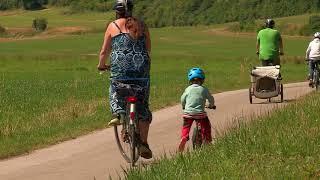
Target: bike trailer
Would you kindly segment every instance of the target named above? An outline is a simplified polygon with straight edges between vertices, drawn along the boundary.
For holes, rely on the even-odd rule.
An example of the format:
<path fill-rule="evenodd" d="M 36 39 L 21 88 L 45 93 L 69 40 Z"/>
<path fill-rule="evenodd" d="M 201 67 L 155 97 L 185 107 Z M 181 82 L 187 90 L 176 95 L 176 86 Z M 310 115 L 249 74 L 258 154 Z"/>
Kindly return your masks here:
<path fill-rule="evenodd" d="M 251 73 L 251 86 L 249 89 L 250 102 L 252 103 L 252 97 L 250 96 L 255 96 L 256 98 L 263 99 L 270 99 L 270 98 L 278 96 L 280 93 L 282 98 L 283 98 L 282 91 L 283 91 L 283 87 L 281 83 L 280 72 L 280 66 L 276 66 L 255 67 Z"/>

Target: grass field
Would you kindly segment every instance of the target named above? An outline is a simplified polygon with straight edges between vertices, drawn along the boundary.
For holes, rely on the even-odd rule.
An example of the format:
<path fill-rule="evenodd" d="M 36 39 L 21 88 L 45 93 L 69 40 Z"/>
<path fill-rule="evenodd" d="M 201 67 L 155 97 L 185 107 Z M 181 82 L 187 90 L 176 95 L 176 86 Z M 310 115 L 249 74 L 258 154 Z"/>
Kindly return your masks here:
<path fill-rule="evenodd" d="M 97 55 L 102 42 L 103 33 L 81 35 L 72 35 L 47 39 L 13 41 L 0 43 L 0 152 L 0 159 L 23 153 L 81 135 L 97 129 L 104 128 L 111 117 L 107 103 L 108 77 L 99 75 L 96 70 L 96 66 L 98 59 Z M 211 27 L 188 27 L 174 28 L 151 29 L 153 48 L 152 52 L 151 93 L 150 103 L 153 110 L 177 103 L 183 90 L 187 86 L 186 73 L 189 68 L 196 66 L 202 67 L 206 72 L 207 79 L 205 84 L 214 92 L 219 92 L 232 89 L 247 88 L 249 83 L 249 71 L 252 66 L 259 63 L 255 55 L 255 35 L 214 34 Z M 306 68 L 302 57 L 308 42 L 308 38 L 296 38 L 286 37 L 284 41 L 286 56 L 282 71 L 285 83 L 304 80 L 306 75 Z M 12 27 L 17 26 L 13 22 L 29 22 L 18 15 L 16 20 L 1 16 L 0 22 L 12 22 Z M 83 23 L 90 22 L 89 15 L 81 15 L 73 17 Z M 53 10 L 52 14 L 48 13 L 48 17 L 52 16 L 59 20 L 67 17 L 59 17 L 59 13 Z M 57 21 L 57 27 L 63 24 Z M 98 22 L 92 22 L 98 26 Z"/>
<path fill-rule="evenodd" d="M 232 131 L 224 137 L 216 141 L 214 145 L 209 146 L 198 151 L 194 151 L 183 155 L 179 155 L 171 159 L 165 158 L 148 167 L 144 170 L 140 169 L 131 170 L 126 178 L 131 180 L 136 179 L 166 179 L 170 180 L 177 179 L 319 179 L 320 177 L 320 114 L 318 108 L 320 104 L 320 93 L 315 93 L 284 109 L 278 110 L 275 113 L 261 119 L 258 119 L 249 125 L 239 125 L 239 129 Z"/>
<path fill-rule="evenodd" d="M 50 7 L 50 8 L 38 11 L 32 11 L 16 10 L 10 11 L 0 12 L 0 25 L 10 28 L 31 28 L 33 19 L 39 17 L 45 18 L 48 20 L 49 28 L 64 27 L 77 26 L 91 28 L 96 29 L 100 29 L 105 28 L 106 23 L 107 23 L 113 18 L 113 14 L 109 12 L 103 13 L 95 12 L 85 13 L 69 14 L 65 14 L 67 11 L 67 9 Z"/>

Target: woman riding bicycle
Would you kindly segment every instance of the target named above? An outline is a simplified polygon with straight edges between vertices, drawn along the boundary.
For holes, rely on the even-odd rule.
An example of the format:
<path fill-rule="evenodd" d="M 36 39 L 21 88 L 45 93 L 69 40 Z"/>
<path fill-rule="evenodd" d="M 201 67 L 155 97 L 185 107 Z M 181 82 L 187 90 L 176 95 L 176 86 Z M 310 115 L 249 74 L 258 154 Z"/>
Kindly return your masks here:
<path fill-rule="evenodd" d="M 149 147 L 147 139 L 150 124 L 152 119 L 152 115 L 149 109 L 149 91 L 150 69 L 150 59 L 149 55 L 151 50 L 151 43 L 148 29 L 144 23 L 132 16 L 133 4 L 133 0 L 117 0 L 114 9 L 116 12 L 116 20 L 110 23 L 108 26 L 104 36 L 104 41 L 101 49 L 98 69 L 101 70 L 110 69 L 111 73 L 111 80 L 109 92 L 110 107 L 113 114 L 119 117 L 126 112 L 126 105 L 124 97 L 117 93 L 118 84 L 112 80 L 121 79 L 129 79 L 120 83 L 125 83 L 136 84 L 143 87 L 144 90 L 138 96 L 143 98 L 138 100 L 140 101 L 137 107 L 137 112 L 139 120 L 139 125 L 141 145 L 140 144 L 139 151 L 141 156 L 148 159 L 152 157 L 152 152 Z M 116 118 L 110 121 L 109 125 L 117 125 L 121 124 L 120 119 L 122 118 Z M 110 54 L 110 65 L 106 65 L 106 57 Z M 148 79 L 143 81 L 133 79 Z"/>
<path fill-rule="evenodd" d="M 314 39 L 310 42 L 308 47 L 306 51 L 306 60 L 310 61 L 309 62 L 309 77 L 308 75 L 309 81 L 309 85 L 311 86 L 313 81 L 313 77 L 315 66 L 315 65 L 320 59 L 320 33 L 318 32 L 317 31 L 314 35 Z"/>

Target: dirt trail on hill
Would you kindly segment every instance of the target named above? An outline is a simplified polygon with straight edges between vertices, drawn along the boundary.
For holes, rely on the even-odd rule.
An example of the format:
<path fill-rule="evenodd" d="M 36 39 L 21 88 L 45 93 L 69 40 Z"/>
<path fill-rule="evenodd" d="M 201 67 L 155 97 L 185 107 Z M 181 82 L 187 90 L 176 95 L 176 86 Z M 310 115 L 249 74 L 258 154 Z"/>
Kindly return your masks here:
<path fill-rule="evenodd" d="M 103 180 L 108 179 L 110 174 L 116 180 L 119 172 L 122 175 L 122 167 L 127 167 L 127 163 L 123 159 L 118 150 L 114 139 L 113 128 L 103 130 L 44 149 L 38 150 L 28 155 L 0 161 L 0 179 L 4 180 Z M 254 104 L 249 104 L 248 93 L 248 89 L 226 92 L 213 95 L 216 100 L 217 110 L 214 111 L 208 110 L 209 117 L 212 123 L 214 131 L 213 132 L 215 136 L 224 134 L 227 130 L 236 125 L 238 120 L 250 119 L 250 117 L 266 114 L 273 109 L 282 107 L 290 102 L 294 102 L 299 97 L 312 91 L 305 82 L 285 85 L 284 94 L 285 103 L 276 103 L 277 99 L 276 97 L 271 104 L 265 100 L 253 99 Z M 155 156 L 158 157 L 166 153 L 170 153 L 175 151 L 179 140 L 180 126 L 182 125 L 181 114 L 181 105 L 175 106 L 160 110 L 153 113 L 153 121 L 150 132 L 150 144 Z M 152 163 L 152 161 L 139 160 L 139 163 Z"/>
<path fill-rule="evenodd" d="M 3 42 L 23 41 L 26 40 L 42 40 L 65 37 L 79 34 L 84 33 L 90 32 L 92 30 L 89 28 L 78 26 L 73 26 L 71 27 L 60 27 L 50 28 L 43 32 L 36 35 L 31 35 L 35 33 L 33 29 L 31 28 L 9 28 L 5 31 L 10 35 L 14 37 L 0 37 L 0 43 Z"/>

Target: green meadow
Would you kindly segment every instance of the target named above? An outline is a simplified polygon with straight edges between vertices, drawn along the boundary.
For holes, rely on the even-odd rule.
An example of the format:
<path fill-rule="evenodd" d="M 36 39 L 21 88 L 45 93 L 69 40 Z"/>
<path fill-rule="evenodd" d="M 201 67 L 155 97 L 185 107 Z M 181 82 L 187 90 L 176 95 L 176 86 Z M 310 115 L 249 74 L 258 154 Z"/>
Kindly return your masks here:
<path fill-rule="evenodd" d="M 46 18 L 48 22 L 49 28 L 66 27 L 71 27 L 75 26 L 79 27 L 85 27 L 95 29 L 100 28 L 105 26 L 107 22 L 114 18 L 112 13 L 110 12 L 103 13 L 95 12 L 86 13 L 68 14 L 68 9 L 50 7 L 50 8 L 38 11 L 13 10 L 9 11 L 0 12 L 0 25 L 10 28 L 31 28 L 33 19 L 41 17 L 42 18 Z"/>
<path fill-rule="evenodd" d="M 111 117 L 108 104 L 108 75 L 99 75 L 96 69 L 99 50 L 102 43 L 103 33 L 89 33 L 82 35 L 72 35 L 41 39 L 33 39 L 4 42 L 0 42 L 0 155 L 0 159 L 29 152 L 33 150 L 79 136 L 95 130 L 104 128 Z M 150 102 L 152 110 L 161 108 L 178 103 L 182 92 L 188 84 L 186 74 L 189 68 L 197 66 L 204 69 L 207 77 L 205 84 L 213 93 L 249 87 L 249 73 L 252 66 L 259 64 L 255 52 L 255 34 L 249 35 L 226 33 L 216 34 L 214 27 L 206 26 L 197 27 L 186 27 L 151 29 L 152 43 L 152 52 L 151 87 Z M 282 71 L 284 82 L 292 82 L 301 81 L 306 78 L 306 67 L 303 57 L 309 38 L 301 38 L 285 37 L 284 42 L 286 56 L 283 57 L 283 64 Z M 105 22 L 90 22 L 89 15 L 77 15 L 65 16 L 51 12 L 50 16 L 63 16 L 62 20 L 73 17 L 84 23 L 87 22 L 94 23 L 97 28 L 105 27 Z M 2 22 L 15 23 L 7 18 L 17 18 L 23 27 L 23 17 L 0 16 L 0 25 Z M 63 25 L 57 19 L 56 27 Z M 29 20 L 25 20 L 25 27 Z"/>

